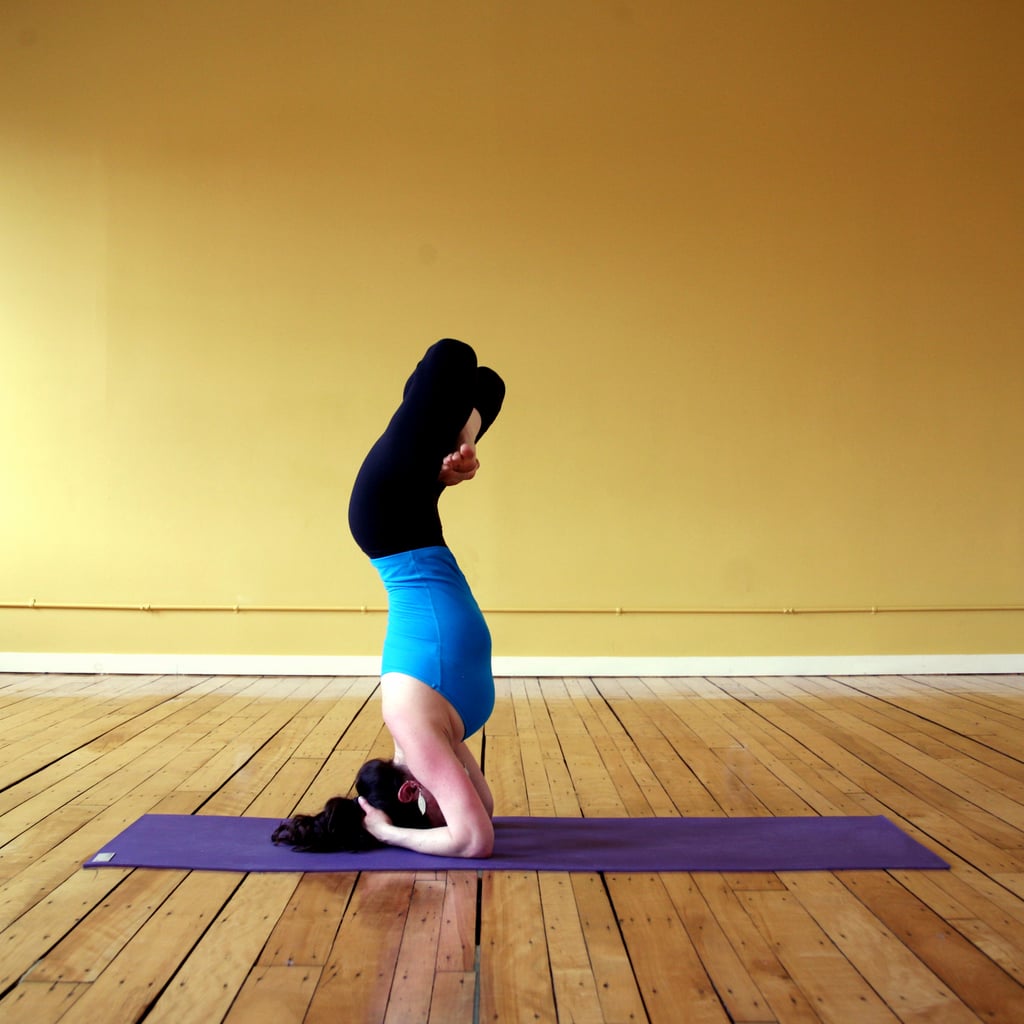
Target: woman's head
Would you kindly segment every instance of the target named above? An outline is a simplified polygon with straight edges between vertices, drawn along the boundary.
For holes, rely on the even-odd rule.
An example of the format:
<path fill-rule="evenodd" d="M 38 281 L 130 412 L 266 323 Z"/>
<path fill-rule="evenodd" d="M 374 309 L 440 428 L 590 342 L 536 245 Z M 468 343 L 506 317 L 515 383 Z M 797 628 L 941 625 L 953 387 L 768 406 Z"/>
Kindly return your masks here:
<path fill-rule="evenodd" d="M 408 828 L 420 828 L 431 827 L 426 815 L 419 805 L 420 787 L 407 770 L 390 760 L 375 759 L 365 763 L 360 769 L 355 782 L 356 793 L 374 806 L 384 811 L 396 826 Z"/>
<path fill-rule="evenodd" d="M 281 823 L 272 834 L 273 842 L 291 846 L 299 850 L 322 852 L 341 851 L 356 852 L 377 847 L 381 845 L 363 826 L 364 813 L 355 800 L 343 797 L 332 797 L 317 815 L 297 815 Z M 374 806 L 385 812 L 395 825 L 406 828 L 431 828 L 432 824 L 427 814 L 420 810 L 419 795 L 424 792 L 407 771 L 390 760 L 375 759 L 367 762 L 361 767 L 355 782 L 356 792 Z"/>

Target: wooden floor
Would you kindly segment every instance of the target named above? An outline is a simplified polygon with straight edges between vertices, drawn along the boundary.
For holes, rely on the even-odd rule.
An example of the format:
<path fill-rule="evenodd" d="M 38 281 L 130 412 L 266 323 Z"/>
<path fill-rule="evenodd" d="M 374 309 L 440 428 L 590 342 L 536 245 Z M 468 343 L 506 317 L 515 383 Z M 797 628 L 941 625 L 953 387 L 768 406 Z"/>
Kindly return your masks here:
<path fill-rule="evenodd" d="M 747 678 L 504 680 L 480 750 L 500 815 L 886 815 L 953 863 L 951 871 L 609 874 L 457 872 L 279 875 L 79 868 L 82 861 L 146 811 L 279 817 L 345 790 L 365 757 L 389 753 L 373 679 L 315 678 L 0 676 L 0 1021 L 9 1022 L 369 1022 L 797 1022 L 1024 1022 L 1024 677 Z"/>

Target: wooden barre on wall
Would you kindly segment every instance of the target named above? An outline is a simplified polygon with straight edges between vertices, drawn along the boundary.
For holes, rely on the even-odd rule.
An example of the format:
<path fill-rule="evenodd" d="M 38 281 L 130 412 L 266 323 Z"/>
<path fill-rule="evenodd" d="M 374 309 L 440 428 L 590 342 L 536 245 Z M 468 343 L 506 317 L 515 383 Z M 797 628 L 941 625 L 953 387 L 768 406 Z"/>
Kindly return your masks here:
<path fill-rule="evenodd" d="M 851 614 L 1023 612 L 1023 604 L 1000 604 L 994 605 L 876 606 L 728 608 L 590 607 L 537 607 L 483 608 L 485 614 L 536 615 L 681 615 L 844 615 Z M 42 602 L 34 600 L 17 602 L 0 602 L 1 610 L 82 611 L 170 613 L 276 613 L 385 614 L 388 608 L 381 606 L 230 605 L 214 605 Z"/>

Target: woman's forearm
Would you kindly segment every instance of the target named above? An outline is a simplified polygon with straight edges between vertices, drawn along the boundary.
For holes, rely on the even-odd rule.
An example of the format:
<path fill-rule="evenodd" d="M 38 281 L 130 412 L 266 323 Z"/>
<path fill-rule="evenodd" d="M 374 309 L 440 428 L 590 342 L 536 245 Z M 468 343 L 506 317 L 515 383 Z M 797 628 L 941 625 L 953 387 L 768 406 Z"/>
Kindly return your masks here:
<path fill-rule="evenodd" d="M 466 771 L 489 817 L 493 818 L 494 808 L 493 797 L 486 779 L 475 760 L 465 765 Z"/>
<path fill-rule="evenodd" d="M 475 790 L 489 818 L 493 817 L 494 807 L 493 797 L 485 777 L 476 758 L 466 743 L 462 742 L 456 749 L 456 754 Z"/>
<path fill-rule="evenodd" d="M 428 855 L 467 858 L 489 858 L 493 851 L 493 828 L 478 833 L 457 838 L 447 826 L 430 829 L 413 829 L 403 828 L 393 825 L 388 825 L 375 830 L 375 837 L 389 845 L 400 847 Z"/>

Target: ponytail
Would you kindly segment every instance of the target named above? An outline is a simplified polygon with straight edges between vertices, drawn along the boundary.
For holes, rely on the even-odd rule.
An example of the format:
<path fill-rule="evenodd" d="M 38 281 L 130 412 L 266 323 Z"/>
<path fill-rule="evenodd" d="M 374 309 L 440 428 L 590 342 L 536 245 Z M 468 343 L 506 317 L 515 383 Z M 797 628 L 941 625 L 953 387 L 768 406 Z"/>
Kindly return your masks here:
<path fill-rule="evenodd" d="M 281 823 L 272 834 L 272 841 L 276 844 L 285 844 L 304 852 L 357 852 L 382 845 L 372 835 L 363 828 L 364 813 L 355 800 L 341 797 L 332 797 L 322 811 L 314 815 L 299 814 Z"/>
<path fill-rule="evenodd" d="M 330 799 L 322 811 L 314 815 L 299 814 L 279 824 L 271 836 L 273 843 L 287 845 L 304 852 L 359 852 L 383 845 L 363 827 L 364 813 L 356 800 L 337 796 Z M 384 811 L 395 825 L 406 828 L 430 828 L 430 823 L 414 804 L 398 800 L 398 790 L 411 776 L 392 761 L 376 759 L 363 764 L 355 783 L 356 792 L 372 805 Z"/>

